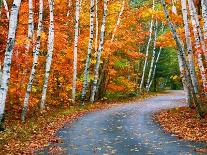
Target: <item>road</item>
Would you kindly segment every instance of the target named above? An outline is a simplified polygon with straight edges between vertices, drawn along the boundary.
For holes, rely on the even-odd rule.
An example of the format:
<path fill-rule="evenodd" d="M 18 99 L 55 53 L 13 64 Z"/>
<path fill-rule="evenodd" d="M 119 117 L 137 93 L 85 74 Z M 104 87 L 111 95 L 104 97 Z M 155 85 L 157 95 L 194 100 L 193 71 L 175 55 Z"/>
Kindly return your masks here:
<path fill-rule="evenodd" d="M 152 114 L 157 111 L 163 109 L 182 106 L 186 106 L 184 97 L 184 93 L 181 91 L 171 91 L 136 103 L 120 105 L 120 106 L 105 110 L 88 114 L 78 120 L 72 124 L 66 124 L 64 128 L 60 129 L 58 133 L 57 133 L 59 137 L 63 139 L 63 143 L 59 144 L 50 144 L 50 146 L 44 149 L 45 150 L 37 154 L 48 154 L 48 148 L 52 146 L 52 145 L 59 146 L 65 150 L 63 154 L 76 155 L 109 155 L 113 154 L 120 155 L 148 155 L 152 154 L 161 155 L 175 155 L 200 154 L 194 151 L 195 148 L 204 147 L 206 144 L 198 142 L 191 142 L 179 139 L 178 139 L 170 134 L 166 133 L 161 129 L 159 125 L 154 122 L 152 118 Z"/>

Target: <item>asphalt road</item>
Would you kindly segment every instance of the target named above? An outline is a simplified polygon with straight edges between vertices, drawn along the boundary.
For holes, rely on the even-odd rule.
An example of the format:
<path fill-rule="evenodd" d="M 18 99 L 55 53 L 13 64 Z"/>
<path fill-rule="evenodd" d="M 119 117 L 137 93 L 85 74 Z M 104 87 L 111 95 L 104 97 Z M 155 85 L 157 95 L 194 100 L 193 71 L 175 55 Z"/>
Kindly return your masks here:
<path fill-rule="evenodd" d="M 177 155 L 200 154 L 196 152 L 193 149 L 206 146 L 206 144 L 197 142 L 191 142 L 178 139 L 170 134 L 166 133 L 161 129 L 159 125 L 153 122 L 152 117 L 152 113 L 161 109 L 183 106 L 186 106 L 184 98 L 184 93 L 181 91 L 169 91 L 169 92 L 146 100 L 131 104 L 122 105 L 110 109 L 92 113 L 88 114 L 72 124 L 66 124 L 64 128 L 60 129 L 58 133 L 58 136 L 63 139 L 63 143 L 57 144 L 52 144 L 37 154 L 48 154 L 48 148 L 54 145 L 62 147 L 65 152 L 61 154 L 78 155 L 110 155 L 114 154 L 119 155 L 148 155 L 152 154 L 161 155 Z"/>

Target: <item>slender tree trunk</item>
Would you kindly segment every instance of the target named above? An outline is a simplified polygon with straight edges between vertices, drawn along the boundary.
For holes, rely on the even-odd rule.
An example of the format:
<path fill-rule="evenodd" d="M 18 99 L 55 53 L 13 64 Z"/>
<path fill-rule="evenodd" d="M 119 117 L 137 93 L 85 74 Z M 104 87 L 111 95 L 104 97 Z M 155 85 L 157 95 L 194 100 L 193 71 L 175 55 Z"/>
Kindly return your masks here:
<path fill-rule="evenodd" d="M 8 21 L 10 17 L 9 12 L 8 5 L 6 0 L 3 0 L 3 4 L 6 11 L 6 14 Z"/>
<path fill-rule="evenodd" d="M 1 15 L 2 8 L 3 0 L 0 0 L 0 17 Z"/>
<path fill-rule="evenodd" d="M 29 11 L 28 26 L 28 33 L 26 47 L 26 53 L 28 54 L 30 47 L 30 43 L 33 37 L 34 32 L 34 28 L 33 13 L 33 1 L 31 0 L 29 0 Z"/>
<path fill-rule="evenodd" d="M 51 67 L 53 53 L 54 45 L 54 0 L 48 0 L 50 13 L 50 22 L 49 27 L 48 44 L 48 52 L 46 60 L 45 76 L 44 79 L 43 88 L 41 100 L 40 104 L 40 108 L 41 110 L 45 108 L 46 93 L 47 91 L 48 84 L 49 78 Z"/>
<path fill-rule="evenodd" d="M 148 88 L 148 92 L 150 89 L 153 81 L 154 81 L 157 67 L 157 64 L 159 60 L 162 49 L 161 47 L 160 47 L 159 51 L 157 55 L 157 56 L 154 67 L 152 75 L 152 78 L 150 82 Z"/>
<path fill-rule="evenodd" d="M 122 6 L 120 11 L 119 14 L 116 24 L 114 28 L 110 42 L 111 43 L 114 41 L 116 32 L 118 28 L 118 27 L 120 24 L 122 15 L 124 11 L 125 5 L 125 0 L 122 2 Z M 104 62 L 102 71 L 101 71 L 100 79 L 97 85 L 96 92 L 98 91 L 101 83 L 103 83 L 101 80 L 105 78 L 101 78 L 101 77 L 105 77 L 104 73 L 105 74 L 106 72 L 105 71 L 107 67 L 107 65 L 109 62 L 110 57 L 111 53 L 109 55 L 108 53 L 106 60 Z"/>
<path fill-rule="evenodd" d="M 193 53 L 192 44 L 191 37 L 189 29 L 188 19 L 187 15 L 188 17 L 186 2 L 186 0 L 181 0 L 182 10 L 183 18 L 185 33 L 186 42 L 188 55 L 188 59 L 190 72 L 191 77 L 193 86 L 195 93 L 198 93 L 198 82 L 195 71 L 194 60 Z"/>
<path fill-rule="evenodd" d="M 188 0 L 188 3 L 191 17 L 194 19 L 195 23 L 194 23 L 196 26 L 198 33 L 199 39 L 201 43 L 201 47 L 205 57 L 206 62 L 207 60 L 207 54 L 206 47 L 202 32 L 201 27 L 199 21 L 198 15 L 193 1 L 192 0 Z"/>
<path fill-rule="evenodd" d="M 158 27 L 158 23 L 156 19 L 156 21 L 154 29 L 154 43 L 153 47 L 152 58 L 149 72 L 146 86 L 146 90 L 149 91 L 149 86 L 152 74 L 154 64 L 155 60 L 156 52 L 156 47 L 157 33 L 158 29 L 157 31 Z"/>
<path fill-rule="evenodd" d="M 29 99 L 32 87 L 33 82 L 35 77 L 36 69 L 38 63 L 38 59 L 40 47 L 40 42 L 42 30 L 43 11 L 43 0 L 39 0 L 39 13 L 38 26 L 37 35 L 37 39 L 34 51 L 33 52 L 34 56 L 33 58 L 33 62 L 31 71 L 28 83 L 25 96 L 24 101 L 24 103 L 21 117 L 22 121 L 25 121 L 26 114 L 27 112 Z"/>
<path fill-rule="evenodd" d="M 21 4 L 21 0 L 14 0 L 13 3 L 11 10 L 11 17 L 9 21 L 9 28 L 7 42 L 5 53 L 4 62 L 3 72 L 2 76 L 0 94 L 0 128 L 2 128 L 2 121 L 4 113 L 6 100 L 8 89 L 10 77 L 10 71 L 12 58 L 13 50 L 15 42 L 17 25 L 18 19 L 19 8 Z"/>
<path fill-rule="evenodd" d="M 201 0 L 202 10 L 202 14 L 204 22 L 204 38 L 206 41 L 207 37 L 207 0 Z"/>
<path fill-rule="evenodd" d="M 79 29 L 79 12 L 80 14 L 79 9 L 79 0 L 76 0 L 76 16 L 75 23 L 76 21 L 75 26 L 75 33 L 74 46 L 73 55 L 74 53 L 73 66 L 73 74 L 72 89 L 72 102 L 75 103 L 76 88 L 77 72 L 77 57 L 78 45 Z"/>
<path fill-rule="evenodd" d="M 69 17 L 70 13 L 70 9 L 72 4 L 71 0 L 68 0 L 68 8 L 67 17 Z"/>
<path fill-rule="evenodd" d="M 202 117 L 203 117 L 204 112 L 203 114 L 201 103 L 200 100 L 199 95 L 195 93 L 194 89 L 192 89 L 193 87 L 191 79 L 189 72 L 187 63 L 186 61 L 184 48 L 180 39 L 173 24 L 172 23 L 169 17 L 169 14 L 166 5 L 165 0 L 161 0 L 162 5 L 164 10 L 165 16 L 172 33 L 178 49 L 178 57 L 180 68 L 180 70 L 184 70 L 185 71 L 181 71 L 181 78 L 182 76 L 184 86 L 188 89 L 190 96 L 192 95 L 193 100 L 194 100 L 197 112 L 201 118 Z M 189 105 L 191 106 L 192 104 L 190 101 Z"/>
<path fill-rule="evenodd" d="M 96 28 L 95 41 L 95 52 L 99 51 L 98 50 L 98 39 L 99 27 L 98 22 L 99 24 L 98 19 L 98 6 L 97 2 L 98 4 L 97 0 L 95 0 L 95 16 Z"/>
<path fill-rule="evenodd" d="M 202 79 L 202 81 L 204 89 L 205 94 L 206 94 L 205 90 L 207 86 L 206 76 L 205 73 L 205 69 L 203 64 L 202 55 L 202 50 L 204 50 L 204 49 L 200 47 L 201 40 L 199 39 L 201 39 L 199 33 L 199 27 L 197 26 L 195 16 L 192 10 L 193 10 L 192 8 L 192 4 L 191 6 L 189 1 L 190 16 L 191 14 L 191 20 L 193 28 L 194 35 L 195 41 L 195 45 L 197 58 L 200 72 Z"/>
<path fill-rule="evenodd" d="M 152 14 L 152 18 L 150 23 L 149 32 L 149 37 L 146 49 L 145 59 L 143 68 L 141 81 L 140 86 L 140 92 L 142 92 L 143 84 L 144 86 L 145 75 L 147 64 L 148 63 L 149 49 L 152 38 L 152 34 L 154 22 L 153 19 L 154 16 Z M 153 1 L 153 11 L 155 6 L 154 1 L 154 0 Z"/>
<path fill-rule="evenodd" d="M 105 31 L 106 18 L 107 14 L 107 0 L 104 0 L 104 13 L 102 23 L 101 30 L 100 39 L 99 48 L 98 50 L 96 62 L 94 72 L 94 78 L 92 90 L 91 95 L 90 101 L 93 103 L 94 102 L 95 94 L 96 91 L 98 78 L 99 74 L 99 70 L 101 55 L 102 54 L 104 41 Z"/>
<path fill-rule="evenodd" d="M 81 100 L 81 104 L 83 104 L 83 102 L 84 102 L 87 89 L 88 85 L 88 80 L 89 70 L 90 64 L 91 54 L 93 42 L 94 30 L 94 0 L 90 0 L 90 33 L 89 37 L 88 50 L 86 62 L 85 66 L 84 75 L 84 79 L 82 93 Z"/>
<path fill-rule="evenodd" d="M 155 78 L 157 66 L 158 60 L 159 62 L 160 55 L 162 51 L 162 47 L 160 47 L 159 50 L 159 52 L 158 52 L 154 67 L 152 75 L 152 78 L 149 84 L 149 89 L 150 89 L 153 81 L 156 82 L 156 81 L 154 81 Z M 161 30 L 162 33 L 164 30 L 164 23 L 162 23 Z M 156 87 L 154 89 L 156 92 Z M 156 84 L 155 83 L 155 85 L 156 85 Z"/>

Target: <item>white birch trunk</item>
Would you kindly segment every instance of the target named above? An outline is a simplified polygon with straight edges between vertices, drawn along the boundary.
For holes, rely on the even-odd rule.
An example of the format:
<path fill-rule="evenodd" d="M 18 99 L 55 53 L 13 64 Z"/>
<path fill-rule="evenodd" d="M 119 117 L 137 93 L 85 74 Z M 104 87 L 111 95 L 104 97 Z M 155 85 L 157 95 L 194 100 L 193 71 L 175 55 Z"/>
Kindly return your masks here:
<path fill-rule="evenodd" d="M 38 63 L 38 59 L 40 47 L 40 42 L 42 30 L 43 11 L 43 0 L 39 0 L 39 17 L 38 22 L 37 39 L 36 43 L 33 53 L 34 57 L 33 58 L 33 62 L 31 71 L 27 87 L 25 96 L 24 101 L 24 103 L 21 117 L 22 121 L 25 121 L 26 114 L 27 112 L 29 99 L 32 87 L 33 82 L 35 77 L 36 69 Z"/>
<path fill-rule="evenodd" d="M 99 27 L 98 22 L 99 24 L 98 19 L 98 3 L 97 5 L 98 1 L 96 0 L 95 1 L 95 17 L 96 21 L 95 19 L 96 23 L 96 28 L 95 41 L 95 52 L 97 52 L 98 48 L 98 39 Z"/>
<path fill-rule="evenodd" d="M 190 13 L 192 17 L 193 18 L 194 18 L 195 23 L 198 33 L 199 39 L 201 43 L 201 47 L 203 51 L 205 58 L 206 62 L 207 60 L 207 54 L 206 47 L 202 32 L 201 27 L 199 21 L 198 15 L 193 1 L 192 0 L 188 0 L 188 2 Z"/>
<path fill-rule="evenodd" d="M 188 19 L 188 15 L 186 3 L 186 0 L 181 0 L 182 12 L 184 25 L 185 33 L 186 42 L 188 54 L 188 58 L 189 64 L 190 73 L 192 81 L 193 86 L 195 93 L 198 93 L 198 82 L 195 71 L 194 60 L 192 45 L 191 37 L 189 29 Z"/>
<path fill-rule="evenodd" d="M 72 102 L 75 103 L 76 88 L 77 72 L 77 57 L 78 45 L 79 29 L 79 12 L 80 14 L 79 9 L 79 0 L 76 0 L 76 12 L 75 27 L 75 33 L 74 46 L 73 55 L 74 53 L 73 66 L 73 74 L 72 89 Z"/>
<path fill-rule="evenodd" d="M 205 90 L 207 86 L 206 79 L 205 70 L 202 58 L 202 52 L 200 51 L 204 50 L 204 49 L 200 47 L 200 40 L 201 42 L 200 38 L 201 39 L 199 35 L 199 31 L 198 28 L 199 30 L 196 20 L 196 18 L 193 11 L 191 3 L 191 0 L 189 0 L 189 6 L 191 18 L 191 20 L 193 28 L 194 35 L 195 41 L 195 45 L 197 58 L 200 72 L 202 78 L 202 82 L 204 89 Z M 206 92 L 205 93 L 206 95 Z"/>
<path fill-rule="evenodd" d="M 148 92 L 150 90 L 152 83 L 155 77 L 157 66 L 157 64 L 159 60 L 162 49 L 160 46 L 158 54 L 157 55 L 157 56 L 154 67 L 152 75 L 152 78 L 150 82 L 148 88 Z"/>
<path fill-rule="evenodd" d="M 54 0 L 48 0 L 50 13 L 50 22 L 49 27 L 48 44 L 48 51 L 46 61 L 45 75 L 44 79 L 42 95 L 40 104 L 40 108 L 42 111 L 45 107 L 46 94 L 48 85 L 49 78 L 51 67 L 53 53 L 54 45 Z"/>
<path fill-rule="evenodd" d="M 145 59 L 143 68 L 141 81 L 140 86 L 140 92 L 142 92 L 142 90 L 145 78 L 145 73 L 148 62 L 149 50 L 150 45 L 152 38 L 152 34 L 154 22 L 153 19 L 154 16 L 152 14 L 152 18 L 150 23 L 149 32 L 149 38 L 146 49 Z M 153 11 L 155 6 L 154 1 L 154 0 L 153 1 Z"/>
<path fill-rule="evenodd" d="M 146 90 L 149 91 L 149 86 L 152 74 L 154 64 L 155 60 L 156 52 L 156 46 L 157 34 L 158 24 L 157 19 L 155 24 L 154 31 L 154 42 L 152 54 L 152 58 L 149 72 L 146 86 Z"/>
<path fill-rule="evenodd" d="M 8 5 L 6 0 L 3 0 L 4 7 L 6 11 L 6 14 L 8 21 L 10 17 L 9 12 Z"/>
<path fill-rule="evenodd" d="M 119 14 L 115 27 L 112 34 L 111 42 L 115 41 L 114 40 L 117 29 L 120 24 L 121 21 L 121 17 L 123 13 L 125 6 L 125 0 L 123 0 L 122 5 L 122 7 Z"/>
<path fill-rule="evenodd" d="M 106 19 L 107 13 L 107 0 L 104 0 L 104 13 L 102 23 L 101 30 L 100 39 L 99 48 L 98 50 L 96 62 L 94 72 L 94 78 L 92 90 L 91 95 L 90 101 L 93 103 L 94 102 L 95 94 L 97 87 L 98 76 L 99 74 L 99 69 L 101 56 L 103 49 L 104 40 L 105 30 Z"/>
<path fill-rule="evenodd" d="M 122 15 L 124 11 L 125 5 L 125 0 L 123 0 L 121 9 L 118 16 L 116 24 L 114 28 L 110 42 L 112 43 L 114 41 L 116 32 L 118 28 L 118 27 L 120 24 Z M 100 77 L 104 77 L 105 72 L 107 65 L 108 64 L 111 53 L 109 53 L 105 61 L 104 62 L 102 71 L 100 75 Z M 100 81 L 104 78 L 100 78 L 97 84 L 96 92 L 94 93 L 98 92 L 100 85 L 102 81 Z"/>
<path fill-rule="evenodd" d="M 11 17 L 9 21 L 9 29 L 8 33 L 7 44 L 5 52 L 4 63 L 1 85 L 0 94 L 0 128 L 2 125 L 2 120 L 4 113 L 6 100 L 8 89 L 10 77 L 10 70 L 12 58 L 13 50 L 15 42 L 16 31 L 17 27 L 18 18 L 19 8 L 21 4 L 21 0 L 14 0 L 13 3 L 11 10 Z"/>
<path fill-rule="evenodd" d="M 26 47 L 26 54 L 28 54 L 30 47 L 30 43 L 33 37 L 34 32 L 34 28 L 33 13 L 33 4 L 32 0 L 29 0 L 29 11 L 28 26 L 28 33 Z"/>
<path fill-rule="evenodd" d="M 207 0 L 201 0 L 202 10 L 202 15 L 204 22 L 204 38 L 206 41 L 207 37 Z"/>
<path fill-rule="evenodd" d="M 82 105 L 85 99 L 86 91 L 87 91 L 88 83 L 89 68 L 90 64 L 91 54 L 93 42 L 94 30 L 94 0 L 90 0 L 90 32 L 89 37 L 88 50 L 86 62 L 85 66 L 84 75 L 84 79 L 82 93 L 81 99 L 81 103 Z"/>
<path fill-rule="evenodd" d="M 70 9 L 72 4 L 71 0 L 68 0 L 68 8 L 67 17 L 69 17 L 70 13 Z"/>

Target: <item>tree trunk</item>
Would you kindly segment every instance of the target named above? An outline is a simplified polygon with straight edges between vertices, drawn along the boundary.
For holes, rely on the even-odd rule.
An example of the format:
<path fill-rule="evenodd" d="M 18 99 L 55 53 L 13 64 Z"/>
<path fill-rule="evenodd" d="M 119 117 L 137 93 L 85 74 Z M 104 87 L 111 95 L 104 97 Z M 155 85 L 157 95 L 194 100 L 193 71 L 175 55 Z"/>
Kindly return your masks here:
<path fill-rule="evenodd" d="M 200 40 L 201 42 L 200 38 L 201 39 L 199 35 L 199 30 L 198 30 L 199 28 L 196 23 L 195 15 L 194 14 L 191 3 L 190 4 L 190 0 L 189 1 L 189 8 L 190 10 L 191 20 L 193 28 L 194 35 L 195 41 L 196 54 L 198 62 L 200 73 L 202 78 L 202 82 L 204 89 L 205 94 L 206 94 L 205 90 L 207 86 L 207 84 L 205 72 L 206 72 L 204 66 L 202 58 L 202 50 L 204 50 L 204 49 L 200 47 Z"/>
<path fill-rule="evenodd" d="M 202 0 L 201 5 L 202 3 L 202 14 L 204 22 L 204 39 L 207 40 L 207 0 Z"/>
<path fill-rule="evenodd" d="M 53 53 L 54 43 L 54 0 L 48 0 L 50 13 L 50 22 L 49 27 L 48 44 L 48 52 L 46 60 L 45 76 L 44 79 L 43 88 L 41 100 L 40 104 L 40 108 L 41 110 L 45 108 L 46 93 L 47 91 L 48 84 L 49 78 L 51 67 Z"/>
<path fill-rule="evenodd" d="M 99 29 L 98 22 L 99 24 L 98 19 L 98 7 L 97 2 L 98 4 L 97 0 L 95 0 L 95 17 L 96 21 L 95 19 L 96 24 L 96 28 L 95 41 L 95 52 L 97 52 L 98 48 L 98 37 Z"/>
<path fill-rule="evenodd" d="M 149 86 L 151 78 L 154 65 L 156 53 L 156 47 L 157 33 L 158 29 L 157 31 L 158 27 L 158 24 L 157 19 L 155 24 L 154 31 L 154 42 L 152 54 L 152 58 L 149 72 L 146 86 L 146 89 L 149 93 Z"/>
<path fill-rule="evenodd" d="M 95 95 L 97 84 L 99 74 L 99 70 L 101 55 L 102 54 L 104 41 L 105 31 L 106 18 L 107 14 L 107 0 L 104 0 L 104 13 L 102 23 L 101 30 L 100 39 L 99 48 L 98 50 L 96 62 L 94 72 L 94 78 L 92 90 L 91 95 L 90 101 L 93 103 L 94 101 Z"/>
<path fill-rule="evenodd" d="M 186 43 L 187 47 L 188 57 L 189 66 L 191 78 L 192 80 L 193 88 L 196 94 L 198 93 L 198 82 L 195 71 L 194 60 L 193 53 L 192 44 L 191 37 L 189 29 L 188 19 L 187 15 L 188 17 L 186 2 L 186 0 L 181 0 L 182 10 L 183 19 L 185 32 Z"/>
<path fill-rule="evenodd" d="M 3 0 L 4 7 L 6 11 L 6 14 L 8 21 L 10 17 L 9 12 L 8 5 L 6 0 Z"/>
<path fill-rule="evenodd" d="M 85 103 L 84 102 L 86 93 L 88 85 L 88 80 L 89 70 L 90 64 L 91 54 L 93 41 L 94 31 L 94 0 L 90 0 L 90 32 L 89 37 L 88 50 L 86 62 L 85 66 L 84 75 L 83 90 L 82 88 L 81 104 Z"/>
<path fill-rule="evenodd" d="M 39 17 L 38 22 L 37 39 L 35 48 L 33 52 L 34 54 L 32 67 L 28 83 L 25 96 L 24 101 L 24 103 L 21 117 L 22 121 L 25 121 L 25 117 L 27 112 L 28 107 L 28 103 L 32 87 L 33 82 L 35 77 L 36 68 L 38 63 L 38 59 L 40 47 L 40 42 L 42 30 L 43 11 L 43 0 L 39 0 Z"/>
<path fill-rule="evenodd" d="M 152 34 L 154 22 L 153 19 L 154 16 L 152 14 L 152 18 L 150 23 L 149 34 L 149 38 L 146 49 L 145 59 L 143 68 L 141 81 L 140 86 L 140 92 L 142 92 L 142 90 L 145 78 L 145 73 L 148 61 L 149 49 L 152 38 Z M 154 1 L 154 0 L 153 1 L 153 11 L 155 6 Z"/>
<path fill-rule="evenodd" d="M 206 62 L 207 60 L 207 54 L 206 47 L 202 32 L 201 27 L 199 21 L 198 15 L 193 1 L 192 0 L 188 0 L 188 3 L 191 17 L 193 18 L 195 22 L 192 24 L 197 26 L 194 26 L 197 28 L 199 39 L 201 43 L 201 47 L 205 57 Z"/>
<path fill-rule="evenodd" d="M 78 45 L 79 29 L 79 12 L 80 14 L 79 9 L 79 0 L 76 0 L 76 12 L 75 27 L 75 33 L 74 46 L 73 55 L 74 53 L 73 64 L 73 74 L 72 89 L 72 101 L 74 105 L 75 102 L 76 88 L 77 72 L 77 55 Z"/>
<path fill-rule="evenodd" d="M 10 77 L 10 72 L 12 57 L 14 45 L 15 43 L 17 24 L 19 9 L 19 8 L 21 4 L 21 0 L 14 0 L 13 3 L 11 10 L 11 17 L 9 21 L 9 28 L 7 42 L 6 48 L 5 52 L 4 63 L 1 85 L 0 94 L 0 128 L 2 128 L 2 121 L 4 113 L 6 100 L 8 89 Z"/>

